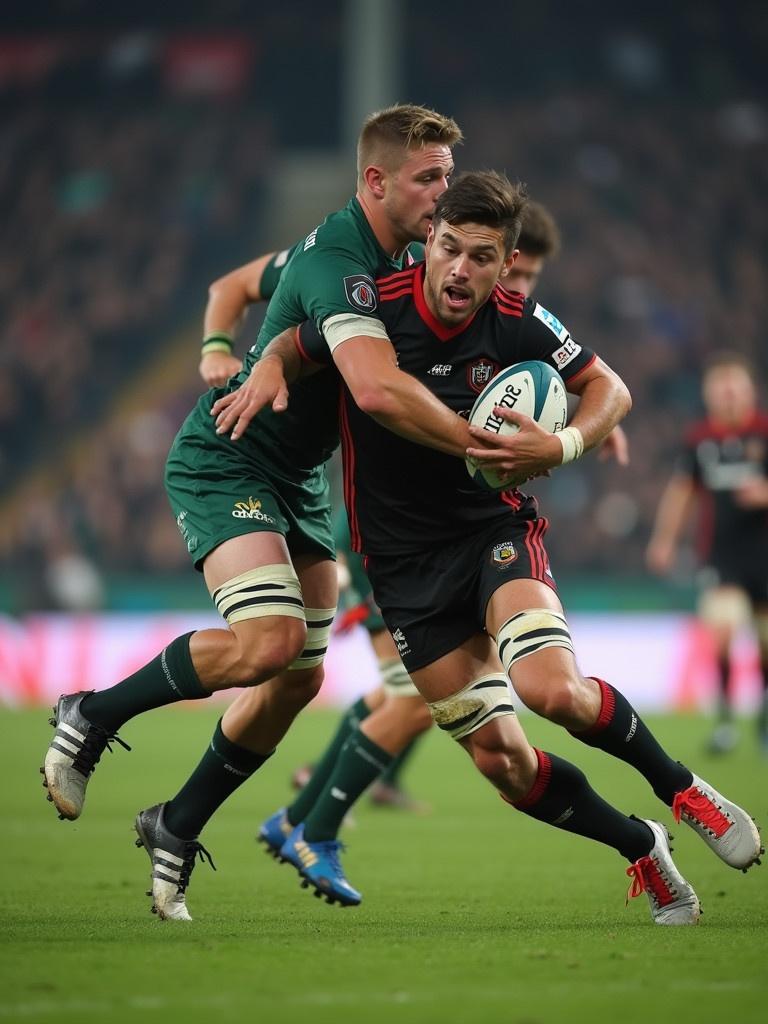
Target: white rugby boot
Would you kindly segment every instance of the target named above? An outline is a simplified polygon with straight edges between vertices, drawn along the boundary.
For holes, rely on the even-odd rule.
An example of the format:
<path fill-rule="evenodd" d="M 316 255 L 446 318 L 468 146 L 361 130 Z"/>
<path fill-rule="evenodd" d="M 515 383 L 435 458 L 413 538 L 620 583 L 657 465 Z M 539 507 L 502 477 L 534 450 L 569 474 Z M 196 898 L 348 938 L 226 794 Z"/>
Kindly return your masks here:
<path fill-rule="evenodd" d="M 682 820 L 692 827 L 715 853 L 728 865 L 745 872 L 753 864 L 760 864 L 759 856 L 764 852 L 759 831 L 754 821 L 747 812 L 724 797 L 711 786 L 694 774 L 691 786 L 675 794 L 672 807 L 673 814 L 676 821 Z"/>
<path fill-rule="evenodd" d="M 150 858 L 152 866 L 152 889 L 147 892 L 153 899 L 152 911 L 164 920 L 192 921 L 186 905 L 186 893 L 197 856 L 203 861 L 207 860 L 211 867 L 216 870 L 210 855 L 199 841 L 179 838 L 172 834 L 164 824 L 164 814 L 165 802 L 139 812 L 135 820 L 135 829 L 139 837 L 134 844 L 138 847 L 143 846 Z"/>
<path fill-rule="evenodd" d="M 627 895 L 627 901 L 645 892 L 648 897 L 653 921 L 660 925 L 692 925 L 698 922 L 701 912 L 700 904 L 693 888 L 678 871 L 672 859 L 669 833 L 661 823 L 647 819 L 640 819 L 650 828 L 654 836 L 654 844 L 649 853 L 632 864 L 626 872 L 633 880 Z"/>
<path fill-rule="evenodd" d="M 127 750 L 132 749 L 115 734 L 89 721 L 80 711 L 80 706 L 84 698 L 94 691 L 84 691 L 73 694 L 60 696 L 49 723 L 55 727 L 55 733 L 47 751 L 44 763 L 40 770 L 44 777 L 43 785 L 48 789 L 48 800 L 54 803 L 61 819 L 75 820 L 80 816 L 84 804 L 86 787 L 105 748 L 111 750 L 110 742 L 114 740 Z"/>

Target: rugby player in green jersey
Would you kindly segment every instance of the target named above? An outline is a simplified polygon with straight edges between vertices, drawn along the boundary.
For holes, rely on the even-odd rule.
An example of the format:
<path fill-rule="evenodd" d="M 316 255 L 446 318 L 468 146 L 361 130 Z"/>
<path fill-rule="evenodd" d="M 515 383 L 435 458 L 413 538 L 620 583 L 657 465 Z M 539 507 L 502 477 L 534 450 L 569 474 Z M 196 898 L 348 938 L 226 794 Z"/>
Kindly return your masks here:
<path fill-rule="evenodd" d="M 506 801 L 537 820 L 611 846 L 630 862 L 631 894 L 647 893 L 656 924 L 696 924 L 700 911 L 697 896 L 673 863 L 666 830 L 659 822 L 627 817 L 599 798 L 581 771 L 563 758 L 531 747 L 514 716 L 510 680 L 527 707 L 567 729 L 574 737 L 635 767 L 677 819 L 687 822 L 726 864 L 745 871 L 761 853 L 759 833 L 749 815 L 665 752 L 624 696 L 606 681 L 581 675 L 542 539 L 547 527 L 534 499 L 515 489 L 499 494 L 472 488 L 459 461 L 395 436 L 362 412 L 348 389 L 343 388 L 341 407 L 347 509 L 356 549 L 365 552 L 374 593 L 403 660 L 438 725 L 457 740 Z M 505 468 L 525 478 L 549 470 L 596 446 L 630 407 L 629 393 L 614 373 L 591 352 L 576 342 L 550 312 L 498 286 L 499 273 L 511 266 L 519 223 L 519 192 L 497 174 L 464 174 L 439 198 L 428 241 L 426 264 L 378 280 L 380 309 L 401 364 L 459 413 L 472 406 L 474 367 L 503 366 L 532 358 L 558 369 L 579 403 L 569 426 L 553 436 L 518 412 L 495 410 L 521 428 L 504 450 Z M 371 778 L 391 750 L 386 729 L 370 737 L 369 719 L 346 742 L 354 771 L 336 776 L 332 821 L 311 814 L 294 829 L 278 851 L 318 893 L 352 906 L 362 899 L 343 874 L 336 835 L 339 818 L 350 806 L 350 790 L 366 771 Z M 315 364 L 331 362 L 324 340 L 309 323 L 272 344 L 296 343 Z M 473 427 L 469 455 L 481 462 L 498 446 L 498 438 Z"/>
<path fill-rule="evenodd" d="M 184 699 L 203 699 L 216 690 L 261 685 L 256 701 L 236 700 L 225 714 L 201 763 L 174 799 L 141 812 L 135 821 L 140 840 L 152 859 L 154 909 L 164 918 L 189 919 L 184 895 L 200 846 L 197 836 L 214 810 L 270 756 L 298 711 L 317 693 L 322 679 L 322 662 L 336 605 L 336 573 L 324 463 L 338 443 L 337 385 L 332 375 L 296 383 L 286 412 L 286 393 L 273 385 L 283 378 L 279 360 L 263 359 L 258 374 L 249 375 L 271 338 L 290 325 L 312 318 L 338 356 L 338 364 L 362 408 L 403 436 L 461 457 L 469 444 L 468 425 L 413 378 L 399 370 L 376 309 L 375 276 L 403 268 L 408 242 L 425 239 L 435 204 L 453 169 L 451 149 L 462 137 L 455 122 L 423 107 L 400 105 L 368 117 L 358 143 L 358 195 L 307 236 L 282 275 L 256 343 L 236 380 L 203 396 L 176 436 L 166 466 L 166 486 L 179 529 L 227 627 L 197 631 L 175 639 L 150 663 L 106 691 L 61 696 L 54 713 L 55 732 L 42 766 L 49 795 L 62 818 L 76 819 L 82 811 L 87 784 L 106 746 L 123 724 L 140 713 Z M 274 399 L 255 423 L 248 420 L 268 391 Z"/>

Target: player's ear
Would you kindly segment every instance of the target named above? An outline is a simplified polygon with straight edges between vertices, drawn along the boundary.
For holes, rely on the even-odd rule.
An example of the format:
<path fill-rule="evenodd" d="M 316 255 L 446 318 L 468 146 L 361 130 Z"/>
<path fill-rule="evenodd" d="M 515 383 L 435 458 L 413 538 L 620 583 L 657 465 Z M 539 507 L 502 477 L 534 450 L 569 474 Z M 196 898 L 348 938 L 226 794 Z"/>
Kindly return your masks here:
<path fill-rule="evenodd" d="M 425 244 L 425 250 L 428 254 L 431 249 L 434 242 L 435 234 L 434 225 L 430 223 Z"/>
<path fill-rule="evenodd" d="M 500 277 L 504 277 L 509 273 L 519 254 L 519 249 L 514 249 L 504 260 L 500 274 Z"/>
<path fill-rule="evenodd" d="M 365 185 L 368 190 L 375 198 L 380 199 L 384 197 L 385 193 L 385 181 L 386 173 L 383 167 L 373 165 L 369 165 L 364 169 L 363 178 Z"/>

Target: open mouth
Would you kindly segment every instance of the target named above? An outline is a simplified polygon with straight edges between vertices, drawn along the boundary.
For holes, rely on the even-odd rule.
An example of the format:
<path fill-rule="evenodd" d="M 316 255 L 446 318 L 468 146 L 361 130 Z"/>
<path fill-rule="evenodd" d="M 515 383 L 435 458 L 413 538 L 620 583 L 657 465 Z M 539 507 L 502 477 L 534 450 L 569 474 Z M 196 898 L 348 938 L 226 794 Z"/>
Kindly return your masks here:
<path fill-rule="evenodd" d="M 469 306 L 471 299 L 469 292 L 462 288 L 455 286 L 447 286 L 444 290 L 445 299 L 448 306 L 451 310 L 457 311 L 461 311 L 465 309 Z"/>

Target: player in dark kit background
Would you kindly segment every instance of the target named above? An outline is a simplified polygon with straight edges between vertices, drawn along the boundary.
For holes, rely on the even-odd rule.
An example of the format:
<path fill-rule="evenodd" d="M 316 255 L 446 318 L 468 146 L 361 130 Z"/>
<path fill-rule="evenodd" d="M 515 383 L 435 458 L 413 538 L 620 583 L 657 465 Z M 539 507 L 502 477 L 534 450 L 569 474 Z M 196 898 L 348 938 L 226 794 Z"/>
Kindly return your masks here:
<path fill-rule="evenodd" d="M 696 894 L 672 863 L 666 831 L 660 823 L 628 818 L 599 798 L 576 766 L 530 746 L 514 714 L 509 679 L 529 708 L 567 728 L 579 739 L 631 764 L 648 780 L 657 795 L 732 867 L 747 867 L 759 856 L 759 835 L 747 814 L 666 754 L 622 695 L 606 682 L 580 676 L 543 543 L 547 522 L 538 516 L 535 500 L 515 490 L 494 494 L 471 485 L 461 461 L 414 445 L 375 424 L 345 389 L 341 417 L 346 499 L 354 547 L 365 553 L 375 596 L 402 658 L 438 725 L 457 739 L 507 802 L 542 821 L 613 846 L 632 863 L 633 893 L 648 892 L 653 919 L 660 924 L 694 924 L 700 912 Z M 503 412 L 520 430 L 506 447 L 504 470 L 523 478 L 559 466 L 598 444 L 630 406 L 626 388 L 606 365 L 572 339 L 564 326 L 548 310 L 498 287 L 498 276 L 513 263 L 521 195 L 502 177 L 487 173 L 462 175 L 438 201 L 427 244 L 427 263 L 379 281 L 380 311 L 396 349 L 399 366 L 429 386 L 448 406 L 465 415 L 491 373 L 524 359 L 542 359 L 561 371 L 580 401 L 570 426 L 552 436 L 527 417 Z M 336 838 L 322 836 L 329 822 L 299 823 L 279 851 L 318 891 L 349 905 L 361 899 L 343 875 Z M 348 742 L 357 754 L 356 778 L 378 771 L 387 753 L 386 737 L 373 738 L 358 730 Z M 325 363 L 329 358 L 310 324 L 293 333 L 305 354 Z M 467 453 L 480 462 L 499 457 L 484 432 L 471 427 L 476 446 Z M 341 815 L 349 808 L 349 795 L 341 778 L 335 796 Z"/>
<path fill-rule="evenodd" d="M 650 569 L 665 574 L 673 567 L 681 538 L 693 512 L 698 513 L 698 544 L 700 596 L 698 615 L 712 636 L 717 663 L 718 685 L 717 721 L 709 743 L 711 753 L 724 753 L 732 749 L 738 739 L 730 692 L 731 650 L 738 630 L 752 624 L 758 641 L 763 691 L 757 717 L 757 738 L 761 749 L 768 755 L 768 415 L 758 410 L 754 369 L 744 357 L 734 352 L 721 352 L 711 358 L 703 374 L 702 389 L 706 418 L 692 425 L 687 432 L 683 450 L 674 473 L 663 492 L 647 554 Z"/>

